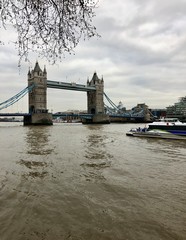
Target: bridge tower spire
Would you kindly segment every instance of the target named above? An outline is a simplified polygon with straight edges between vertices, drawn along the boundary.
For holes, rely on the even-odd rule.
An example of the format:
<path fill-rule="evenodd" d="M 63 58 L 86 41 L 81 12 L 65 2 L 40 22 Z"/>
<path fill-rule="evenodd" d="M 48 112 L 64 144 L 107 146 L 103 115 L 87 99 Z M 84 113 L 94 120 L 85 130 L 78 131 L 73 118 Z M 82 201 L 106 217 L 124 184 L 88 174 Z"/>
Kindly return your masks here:
<path fill-rule="evenodd" d="M 50 125 L 52 124 L 52 114 L 48 114 L 47 103 L 47 72 L 45 66 L 43 72 L 41 69 L 38 62 L 37 61 L 34 68 L 31 72 L 29 68 L 28 75 L 28 86 L 30 86 L 34 84 L 34 88 L 33 89 L 29 94 L 28 100 L 29 104 L 29 112 L 31 115 L 30 119 L 25 119 L 25 125 L 35 124 Z"/>

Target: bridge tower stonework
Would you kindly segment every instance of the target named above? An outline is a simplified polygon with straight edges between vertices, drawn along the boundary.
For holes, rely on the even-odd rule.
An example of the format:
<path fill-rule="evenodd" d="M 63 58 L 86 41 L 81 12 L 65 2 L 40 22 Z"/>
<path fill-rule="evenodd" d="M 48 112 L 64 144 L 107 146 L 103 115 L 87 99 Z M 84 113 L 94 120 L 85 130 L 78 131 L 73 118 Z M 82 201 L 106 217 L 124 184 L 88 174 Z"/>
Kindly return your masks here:
<path fill-rule="evenodd" d="M 34 84 L 34 87 L 30 93 L 29 91 L 29 110 L 30 116 L 25 117 L 24 121 L 24 125 L 52 125 L 52 114 L 48 113 L 47 104 L 47 75 L 46 68 L 42 71 L 37 61 L 34 68 L 34 70 L 28 72 L 28 86 L 30 86 Z"/>
<path fill-rule="evenodd" d="M 110 123 L 110 120 L 108 115 L 106 114 L 105 113 L 103 97 L 104 91 L 104 81 L 102 76 L 102 79 L 99 79 L 96 72 L 95 72 L 92 77 L 91 81 L 87 80 L 87 86 L 93 86 L 97 89 L 94 91 L 88 91 L 87 94 L 87 103 L 88 113 L 93 115 L 92 123 Z"/>

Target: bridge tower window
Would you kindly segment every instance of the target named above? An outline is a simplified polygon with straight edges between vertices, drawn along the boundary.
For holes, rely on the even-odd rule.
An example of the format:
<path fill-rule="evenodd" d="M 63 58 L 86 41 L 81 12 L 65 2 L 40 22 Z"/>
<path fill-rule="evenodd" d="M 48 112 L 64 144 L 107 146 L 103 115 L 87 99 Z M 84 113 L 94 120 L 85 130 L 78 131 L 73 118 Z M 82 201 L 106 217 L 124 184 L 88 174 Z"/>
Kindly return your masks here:
<path fill-rule="evenodd" d="M 96 110 L 95 112 L 95 108 L 92 108 L 91 110 L 91 114 L 95 114 Z"/>

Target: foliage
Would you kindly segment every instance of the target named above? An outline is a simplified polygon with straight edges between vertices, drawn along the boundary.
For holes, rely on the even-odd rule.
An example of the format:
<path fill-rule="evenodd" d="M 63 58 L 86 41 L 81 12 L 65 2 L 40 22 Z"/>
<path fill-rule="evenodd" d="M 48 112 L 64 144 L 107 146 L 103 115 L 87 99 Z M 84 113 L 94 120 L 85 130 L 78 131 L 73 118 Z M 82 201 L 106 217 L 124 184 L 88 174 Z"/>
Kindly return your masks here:
<path fill-rule="evenodd" d="M 79 42 L 81 38 L 88 39 L 94 36 L 98 36 L 95 26 L 92 25 L 92 20 L 95 15 L 95 9 L 97 5 L 97 1 L 91 0 L 0 0 L 0 28 L 4 27 L 5 29 L 10 24 L 14 27 L 17 33 L 17 40 L 15 44 L 17 45 L 20 62 L 24 58 L 28 60 L 29 53 L 34 52 L 38 53 L 40 57 L 44 57 L 53 63 L 60 59 L 68 52 L 71 54 Z"/>

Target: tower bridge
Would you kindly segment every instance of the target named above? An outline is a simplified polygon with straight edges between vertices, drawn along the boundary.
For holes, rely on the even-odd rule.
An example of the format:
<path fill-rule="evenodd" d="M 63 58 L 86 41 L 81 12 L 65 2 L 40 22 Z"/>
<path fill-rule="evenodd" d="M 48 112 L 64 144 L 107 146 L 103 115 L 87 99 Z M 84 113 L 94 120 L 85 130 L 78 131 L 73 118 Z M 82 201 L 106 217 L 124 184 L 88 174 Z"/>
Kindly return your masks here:
<path fill-rule="evenodd" d="M 91 119 L 84 118 L 85 123 L 88 121 L 94 123 L 110 123 L 109 115 L 105 113 L 103 98 L 104 90 L 104 83 L 103 78 L 100 80 L 95 72 L 90 82 L 89 79 L 86 85 L 79 84 L 73 83 L 75 82 L 70 83 L 55 81 L 47 80 L 47 73 L 46 68 L 42 71 L 37 61 L 33 70 L 28 72 L 28 87 L 34 86 L 30 92 L 29 90 L 29 111 L 30 115 L 24 117 L 24 125 L 35 124 L 52 124 L 52 114 L 48 113 L 47 106 L 47 88 L 53 88 L 69 90 L 78 91 L 82 91 L 87 92 L 87 113 L 93 115 Z"/>
<path fill-rule="evenodd" d="M 47 107 L 47 88 L 52 88 L 68 90 L 79 91 L 87 92 L 87 114 L 82 115 L 82 122 L 87 123 L 110 123 L 110 118 L 124 118 L 128 119 L 133 118 L 138 119 L 144 119 L 147 114 L 146 109 L 140 108 L 140 110 L 136 112 L 132 111 L 130 112 L 117 114 L 119 110 L 116 105 L 112 102 L 104 92 L 104 82 L 103 78 L 99 79 L 95 71 L 93 75 L 92 79 L 87 81 L 86 85 L 80 84 L 76 84 L 75 82 L 69 83 L 64 82 L 47 80 L 47 73 L 46 68 L 42 71 L 37 61 L 34 68 L 32 71 L 28 70 L 28 86 L 19 93 L 4 102 L 0 103 L 0 110 L 1 110 L 10 106 L 21 99 L 22 97 L 28 93 L 28 113 L 24 113 L 20 114 L 19 113 L 11 114 L 4 114 L 0 113 L 0 116 L 24 116 L 24 125 L 53 125 L 53 117 L 52 113 L 49 113 Z M 110 108 L 104 104 L 104 96 L 112 107 Z M 114 109 L 113 114 L 109 111 Z"/>

